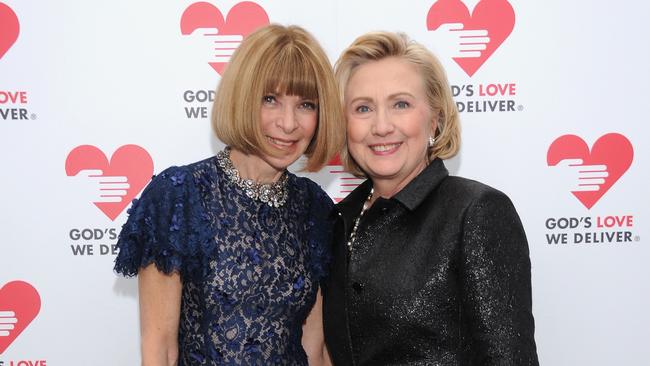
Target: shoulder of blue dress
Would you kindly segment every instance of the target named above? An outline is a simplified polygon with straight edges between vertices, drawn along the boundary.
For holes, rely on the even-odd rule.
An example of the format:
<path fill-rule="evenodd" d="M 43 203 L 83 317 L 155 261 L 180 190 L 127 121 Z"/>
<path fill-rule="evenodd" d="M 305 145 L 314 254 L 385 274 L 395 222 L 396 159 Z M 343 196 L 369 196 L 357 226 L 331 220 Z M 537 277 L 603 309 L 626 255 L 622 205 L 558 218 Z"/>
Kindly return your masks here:
<path fill-rule="evenodd" d="M 217 254 L 217 247 L 215 239 L 217 227 L 213 224 L 212 217 L 216 212 L 207 212 L 204 200 L 204 194 L 208 192 L 215 194 L 214 185 L 219 178 L 218 168 L 214 156 L 197 162 L 182 166 L 171 167 L 160 173 L 163 179 L 167 179 L 172 186 L 178 188 L 174 195 L 175 216 L 172 221 L 179 230 L 170 232 L 179 234 L 176 240 L 183 250 L 184 274 L 188 279 L 198 280 L 204 276 L 210 262 Z"/>
<path fill-rule="evenodd" d="M 178 232 L 183 227 L 193 233 L 203 233 L 208 226 L 206 222 L 209 216 L 205 211 L 202 201 L 202 192 L 212 186 L 211 180 L 215 179 L 214 167 L 210 166 L 211 158 L 190 164 L 181 166 L 171 166 L 152 178 L 152 181 L 142 194 L 142 199 L 149 204 L 162 207 L 170 207 L 164 210 L 172 213 L 172 225 L 169 232 Z M 135 201 L 133 207 L 137 206 Z"/>
<path fill-rule="evenodd" d="M 332 199 L 327 194 L 317 183 L 307 178 L 302 177 L 300 179 L 309 195 L 309 201 L 308 218 L 306 221 L 306 228 L 308 235 L 308 243 L 311 254 L 312 271 L 319 280 L 326 276 L 328 265 L 331 259 L 330 246 L 331 226 L 330 213 L 334 206 Z"/>
<path fill-rule="evenodd" d="M 185 165 L 179 166 L 172 166 L 162 171 L 158 176 L 164 179 L 168 179 L 171 184 L 176 187 L 183 186 L 197 186 L 210 185 L 214 180 L 218 179 L 216 162 L 214 156 L 206 159 Z"/>
<path fill-rule="evenodd" d="M 331 210 L 333 206 L 333 201 L 320 185 L 312 180 L 308 178 L 304 177 L 296 177 L 297 183 L 309 196 L 311 205 L 317 205 L 315 206 L 325 207 L 329 210 Z"/>

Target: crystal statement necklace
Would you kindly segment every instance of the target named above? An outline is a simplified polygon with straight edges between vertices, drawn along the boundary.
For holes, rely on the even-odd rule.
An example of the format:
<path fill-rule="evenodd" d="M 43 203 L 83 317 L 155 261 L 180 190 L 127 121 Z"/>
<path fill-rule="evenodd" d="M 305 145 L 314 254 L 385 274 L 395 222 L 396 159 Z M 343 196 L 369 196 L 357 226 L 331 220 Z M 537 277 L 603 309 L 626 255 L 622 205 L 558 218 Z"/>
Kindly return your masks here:
<path fill-rule="evenodd" d="M 356 236 L 359 224 L 362 217 L 369 207 L 370 206 L 370 202 L 373 196 L 374 188 L 371 188 L 369 195 L 364 203 L 362 208 L 354 223 L 354 225 L 348 241 L 347 245 L 349 252 L 352 252 L 353 246 L 356 239 Z"/>
<path fill-rule="evenodd" d="M 218 152 L 216 156 L 218 165 L 223 169 L 229 180 L 242 189 L 249 198 L 265 203 L 272 207 L 280 207 L 285 204 L 287 197 L 287 185 L 288 177 L 286 170 L 276 182 L 262 184 L 250 179 L 245 179 L 241 178 L 239 172 L 234 166 L 230 158 L 230 147 L 226 147 L 223 151 Z"/>

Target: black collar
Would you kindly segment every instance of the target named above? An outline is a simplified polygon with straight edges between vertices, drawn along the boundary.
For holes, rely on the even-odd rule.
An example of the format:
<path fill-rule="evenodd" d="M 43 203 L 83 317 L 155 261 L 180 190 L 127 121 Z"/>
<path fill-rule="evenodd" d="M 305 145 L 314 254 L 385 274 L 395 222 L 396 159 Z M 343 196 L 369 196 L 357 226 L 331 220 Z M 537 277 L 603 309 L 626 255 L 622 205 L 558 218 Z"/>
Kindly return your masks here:
<path fill-rule="evenodd" d="M 392 198 L 400 202 L 411 211 L 418 207 L 420 204 L 449 174 L 442 160 L 438 158 L 436 158 L 419 174 Z"/>
<path fill-rule="evenodd" d="M 449 174 L 441 159 L 436 158 L 419 174 L 400 191 L 391 198 L 399 202 L 411 211 L 418 207 L 420 204 Z M 373 183 L 368 179 L 351 192 L 347 197 L 336 205 L 337 209 L 343 216 L 346 220 L 350 220 L 358 215 L 364 202 L 367 198 Z"/>

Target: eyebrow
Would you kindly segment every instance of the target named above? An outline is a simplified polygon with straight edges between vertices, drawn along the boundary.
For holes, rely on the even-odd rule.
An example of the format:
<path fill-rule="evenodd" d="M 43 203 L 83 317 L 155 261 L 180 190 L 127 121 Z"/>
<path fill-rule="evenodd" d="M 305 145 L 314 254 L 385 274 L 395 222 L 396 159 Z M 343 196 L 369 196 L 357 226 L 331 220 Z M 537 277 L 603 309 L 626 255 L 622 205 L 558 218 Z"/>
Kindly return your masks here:
<path fill-rule="evenodd" d="M 416 99 L 414 95 L 408 92 L 399 92 L 391 94 L 390 94 L 387 99 L 390 100 L 395 99 L 401 96 L 405 96 Z M 358 101 L 373 101 L 373 98 L 364 96 L 360 96 L 353 99 L 349 101 L 349 104 L 352 104 Z"/>
<path fill-rule="evenodd" d="M 402 96 L 406 96 L 411 98 L 415 98 L 416 97 L 412 94 L 408 92 L 397 92 L 399 93 L 395 93 L 388 96 L 389 99 L 395 99 L 398 97 Z"/>

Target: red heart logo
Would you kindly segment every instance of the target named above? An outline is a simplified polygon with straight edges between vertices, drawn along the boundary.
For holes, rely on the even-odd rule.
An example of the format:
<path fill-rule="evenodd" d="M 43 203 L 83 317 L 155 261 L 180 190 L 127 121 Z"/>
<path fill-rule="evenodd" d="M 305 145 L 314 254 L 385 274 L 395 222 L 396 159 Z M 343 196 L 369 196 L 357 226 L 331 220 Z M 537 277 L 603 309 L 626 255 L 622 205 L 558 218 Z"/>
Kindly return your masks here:
<path fill-rule="evenodd" d="M 427 16 L 427 24 L 428 30 L 437 30 L 442 24 L 451 23 L 462 23 L 464 26 L 463 30 L 478 30 L 483 29 L 488 31 L 489 42 L 481 53 L 480 57 L 472 58 L 453 58 L 456 63 L 471 77 L 506 39 L 513 30 L 515 22 L 515 13 L 509 2 L 505 0 L 483 0 L 478 3 L 471 14 L 465 4 L 459 0 L 439 0 L 431 6 Z"/>
<path fill-rule="evenodd" d="M 633 147 L 629 140 L 623 135 L 616 133 L 609 133 L 600 137 L 593 145 L 591 151 L 583 139 L 575 135 L 564 135 L 556 139 L 550 146 L 547 153 L 547 162 L 549 166 L 554 166 L 564 159 L 582 159 L 584 165 L 606 165 L 608 174 L 599 190 L 586 192 L 572 192 L 584 206 L 590 209 L 614 184 L 628 169 L 632 163 L 634 154 Z"/>
<path fill-rule="evenodd" d="M 94 204 L 106 215 L 113 221 L 121 213 L 140 192 L 151 179 L 153 172 L 153 161 L 148 152 L 141 147 L 136 145 L 124 145 L 117 149 L 112 156 L 109 162 L 104 153 L 96 147 L 91 145 L 81 145 L 72 150 L 67 157 L 65 165 L 66 174 L 69 176 L 74 176 L 82 170 L 102 170 L 104 176 L 123 176 L 127 177 L 129 185 L 126 196 L 123 196 L 121 202 L 103 202 Z"/>
<path fill-rule="evenodd" d="M 0 290 L 0 355 L 9 347 L 9 345 L 14 341 L 39 313 L 41 305 L 41 300 L 37 291 L 33 286 L 26 282 L 20 281 L 13 281 L 4 285 Z"/>
<path fill-rule="evenodd" d="M 336 154 L 327 164 L 328 180 L 333 180 L 329 184 L 336 183 L 332 192 L 328 192 L 335 202 L 340 202 L 351 192 L 366 179 L 356 177 L 346 171 L 342 164 L 343 164 L 339 154 Z"/>
<path fill-rule="evenodd" d="M 4 55 L 15 42 L 17 40 L 19 33 L 19 22 L 18 18 L 11 8 L 0 2 L 0 60 Z"/>
<path fill-rule="evenodd" d="M 191 5 L 183 12 L 181 19 L 181 34 L 188 35 L 198 28 L 217 28 L 220 35 L 241 35 L 245 37 L 260 27 L 269 24 L 269 19 L 264 9 L 256 3 L 246 1 L 237 4 L 230 9 L 225 20 L 220 10 L 215 6 L 206 2 L 198 2 Z M 210 62 L 208 63 L 221 75 L 227 63 L 223 62 Z"/>

